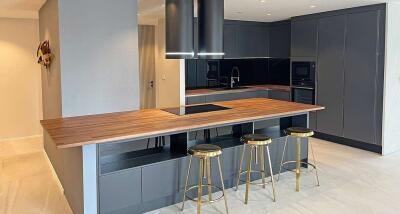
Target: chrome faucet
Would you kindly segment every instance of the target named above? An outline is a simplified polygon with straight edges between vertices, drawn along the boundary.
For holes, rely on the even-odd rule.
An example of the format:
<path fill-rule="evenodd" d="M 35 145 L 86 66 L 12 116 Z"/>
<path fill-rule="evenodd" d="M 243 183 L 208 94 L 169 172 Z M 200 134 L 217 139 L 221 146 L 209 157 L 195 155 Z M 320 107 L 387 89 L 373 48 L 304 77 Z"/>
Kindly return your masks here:
<path fill-rule="evenodd" d="M 240 71 L 238 67 L 236 66 L 235 66 L 232 68 L 231 75 L 230 87 L 233 88 L 238 85 L 238 84 L 240 80 Z M 236 74 L 236 76 L 233 75 Z"/>

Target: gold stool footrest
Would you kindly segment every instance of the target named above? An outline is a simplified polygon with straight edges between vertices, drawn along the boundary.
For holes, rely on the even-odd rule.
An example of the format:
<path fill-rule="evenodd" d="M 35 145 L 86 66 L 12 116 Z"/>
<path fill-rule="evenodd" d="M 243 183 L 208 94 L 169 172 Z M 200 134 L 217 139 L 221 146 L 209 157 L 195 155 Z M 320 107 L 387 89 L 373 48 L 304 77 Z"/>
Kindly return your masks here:
<path fill-rule="evenodd" d="M 251 181 L 253 182 L 249 182 L 249 184 L 254 185 L 261 186 L 265 185 L 261 182 L 257 182 Z M 265 173 L 264 171 L 256 170 L 251 170 L 250 174 L 255 173 L 260 173 L 260 174 L 264 172 Z M 247 171 L 243 171 L 239 174 L 242 175 L 247 173 Z M 239 181 L 246 183 L 246 180 L 239 179 Z M 266 184 L 272 183 L 270 181 L 266 181 Z"/>
<path fill-rule="evenodd" d="M 295 174 L 296 170 L 297 169 L 289 169 L 284 166 L 290 163 L 296 163 L 296 161 L 287 161 L 283 163 L 282 164 L 282 168 L 286 170 L 287 171 L 294 172 Z M 302 161 L 300 161 L 301 164 L 305 164 L 313 167 L 313 169 L 316 169 L 316 166 L 314 164 Z"/>
<path fill-rule="evenodd" d="M 223 192 L 221 192 L 222 195 L 217 198 L 213 200 L 202 200 L 201 203 L 213 203 L 218 201 L 222 199 L 225 195 Z M 221 191 L 224 190 L 221 188 L 213 185 L 203 184 L 202 187 L 207 187 L 211 186 L 212 190 L 217 190 Z M 199 188 L 198 187 L 198 185 L 195 185 L 190 187 L 185 191 L 188 192 L 191 190 Z M 198 202 L 197 199 L 195 199 L 187 195 L 185 195 L 185 200 L 186 198 L 188 199 L 195 202 Z M 204 195 L 204 196 L 208 196 L 206 195 L 208 194 Z M 202 197 L 204 197 L 203 196 L 199 196 Z"/>

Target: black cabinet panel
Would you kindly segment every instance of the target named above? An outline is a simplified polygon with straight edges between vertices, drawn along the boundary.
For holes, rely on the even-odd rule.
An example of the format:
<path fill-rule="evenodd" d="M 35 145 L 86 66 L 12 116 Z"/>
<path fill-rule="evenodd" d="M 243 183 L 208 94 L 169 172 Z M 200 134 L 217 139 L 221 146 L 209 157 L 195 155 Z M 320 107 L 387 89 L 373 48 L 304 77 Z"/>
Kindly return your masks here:
<path fill-rule="evenodd" d="M 229 24 L 225 24 L 224 27 L 224 46 L 225 58 L 232 58 L 239 57 L 238 50 L 237 52 L 236 39 L 237 30 L 238 26 L 237 25 Z"/>
<path fill-rule="evenodd" d="M 237 45 L 239 52 L 240 57 L 268 57 L 269 35 L 268 25 L 258 24 L 256 25 L 241 25 L 237 30 Z"/>
<path fill-rule="evenodd" d="M 279 22 L 271 23 L 270 28 L 269 50 L 269 56 L 271 57 L 282 58 L 286 58 L 290 57 L 291 43 L 290 44 L 291 38 L 291 22 L 289 21 L 281 21 L 283 22 Z"/>
<path fill-rule="evenodd" d="M 191 60 L 185 60 L 185 68 L 186 88 L 196 88 L 197 86 L 197 61 L 195 60 L 189 59 Z"/>
<path fill-rule="evenodd" d="M 196 86 L 199 87 L 206 87 L 207 85 L 207 60 L 196 60 L 197 64 L 197 71 L 196 76 L 197 74 L 196 82 Z"/>
<path fill-rule="evenodd" d="M 345 37 L 346 15 L 339 15 L 320 19 L 318 25 L 318 53 L 317 74 L 318 78 L 317 91 L 317 104 L 326 107 L 325 110 L 317 112 L 317 131 L 328 134 L 338 136 L 343 136 L 343 107 L 344 85 L 344 61 Z"/>
<path fill-rule="evenodd" d="M 351 139 L 369 143 L 376 143 L 374 134 L 375 132 L 375 96 L 378 59 L 378 29 L 379 11 L 369 11 L 365 12 L 348 14 L 345 61 L 345 78 L 344 121 L 344 137 Z"/>
<path fill-rule="evenodd" d="M 141 213 L 140 207 L 141 203 L 141 196 L 142 192 L 141 187 L 141 168 L 131 169 L 124 171 L 112 174 L 105 175 L 99 177 L 99 187 L 100 213 L 127 213 Z"/>
<path fill-rule="evenodd" d="M 316 56 L 317 34 L 317 27 L 316 20 L 312 19 L 308 19 L 306 20 L 293 20 L 291 27 L 291 56 L 302 57 L 309 57 Z"/>

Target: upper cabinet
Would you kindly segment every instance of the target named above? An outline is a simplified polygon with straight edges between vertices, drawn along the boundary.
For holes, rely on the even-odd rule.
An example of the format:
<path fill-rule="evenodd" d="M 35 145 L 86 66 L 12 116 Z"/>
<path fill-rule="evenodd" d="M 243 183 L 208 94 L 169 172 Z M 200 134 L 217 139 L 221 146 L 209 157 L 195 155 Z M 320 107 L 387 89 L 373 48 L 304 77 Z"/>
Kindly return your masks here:
<path fill-rule="evenodd" d="M 296 18 L 292 20 L 291 29 L 291 57 L 316 57 L 317 41 L 317 21 L 314 19 L 300 19 Z"/>
<path fill-rule="evenodd" d="M 224 26 L 224 46 L 225 58 L 234 58 L 239 57 L 238 49 L 236 44 L 237 38 L 237 25 L 232 23 L 225 23 Z"/>
<path fill-rule="evenodd" d="M 250 22 L 238 21 L 234 21 L 226 20 L 224 27 L 224 46 L 225 58 L 246 58 L 267 57 L 269 56 L 268 52 L 269 46 L 269 23 Z"/>
<path fill-rule="evenodd" d="M 269 55 L 270 57 L 279 58 L 290 58 L 291 42 L 290 44 L 291 38 L 291 23 L 288 19 L 287 21 L 283 21 L 270 23 L 269 47 Z"/>
<path fill-rule="evenodd" d="M 239 52 L 240 57 L 268 57 L 269 35 L 268 24 L 264 23 L 245 23 L 238 25 L 241 26 L 237 28 L 237 45 Z"/>

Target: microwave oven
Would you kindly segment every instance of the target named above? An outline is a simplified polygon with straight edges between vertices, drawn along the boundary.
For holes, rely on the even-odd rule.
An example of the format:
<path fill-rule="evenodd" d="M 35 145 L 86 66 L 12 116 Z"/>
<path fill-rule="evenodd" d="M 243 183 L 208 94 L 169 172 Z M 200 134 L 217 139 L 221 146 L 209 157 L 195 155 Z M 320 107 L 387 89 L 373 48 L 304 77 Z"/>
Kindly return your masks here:
<path fill-rule="evenodd" d="M 302 62 L 294 61 L 296 62 L 292 62 L 292 86 L 298 86 L 314 88 L 315 86 L 315 74 L 316 66 L 315 62 Z"/>

